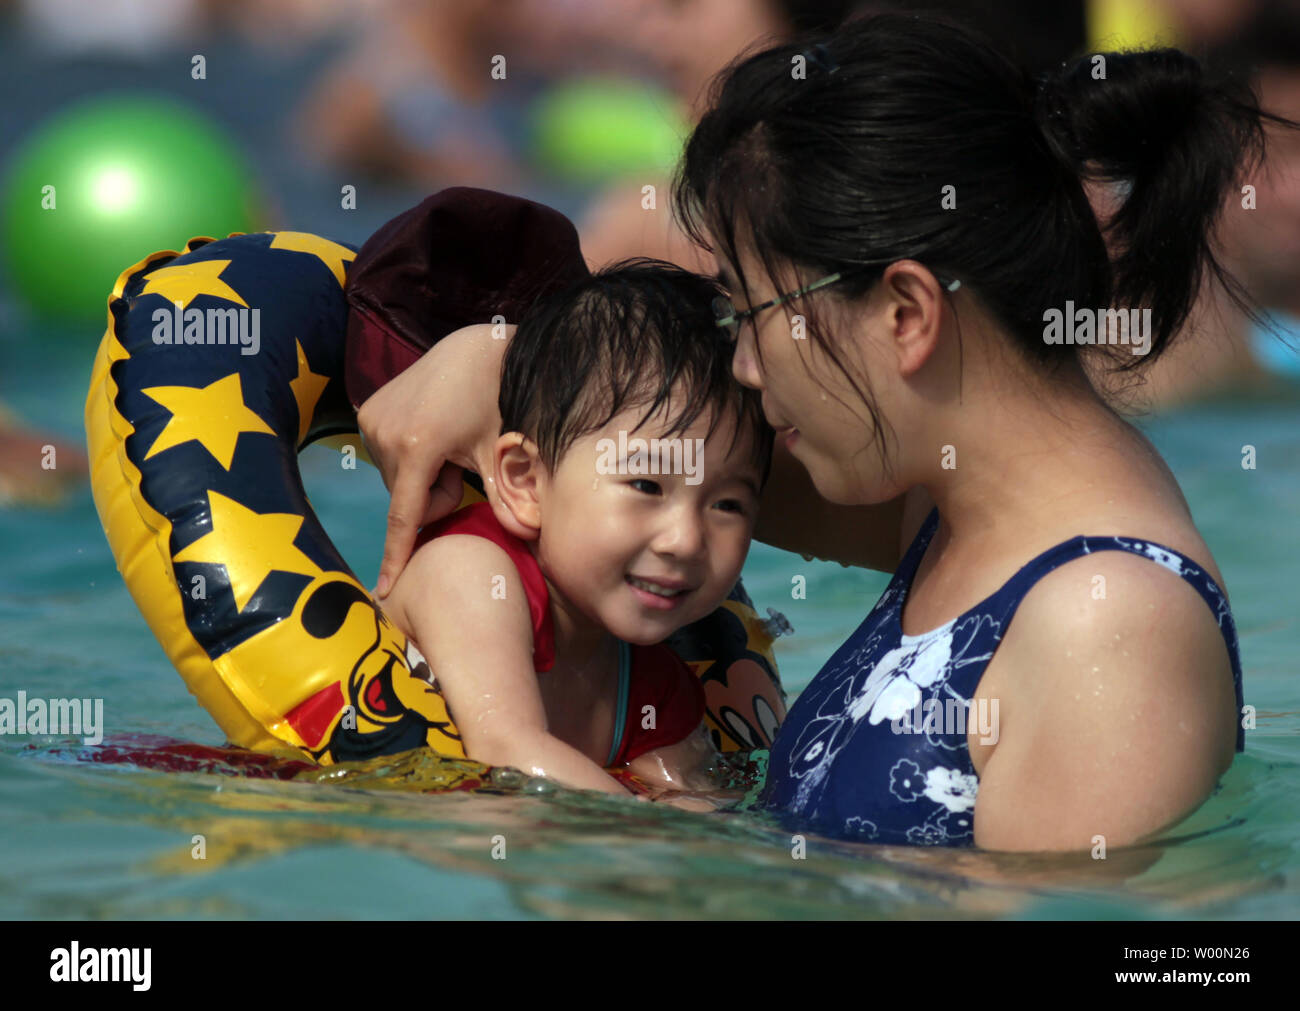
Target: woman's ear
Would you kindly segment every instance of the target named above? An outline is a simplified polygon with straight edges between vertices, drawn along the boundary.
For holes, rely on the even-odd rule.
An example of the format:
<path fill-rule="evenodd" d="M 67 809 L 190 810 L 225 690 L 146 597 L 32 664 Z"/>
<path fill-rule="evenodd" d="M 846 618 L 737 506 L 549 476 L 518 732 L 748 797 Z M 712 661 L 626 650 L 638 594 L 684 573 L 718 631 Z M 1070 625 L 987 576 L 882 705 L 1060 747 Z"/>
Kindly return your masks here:
<path fill-rule="evenodd" d="M 540 534 L 540 486 L 545 477 L 545 466 L 540 457 L 536 444 L 519 432 L 509 432 L 498 437 L 493 449 L 493 474 L 484 482 L 485 491 L 496 518 L 507 531 L 524 540 L 535 540 Z"/>
<path fill-rule="evenodd" d="M 886 301 L 887 335 L 898 361 L 899 373 L 905 378 L 912 376 L 923 367 L 935 351 L 941 333 L 945 294 L 939 282 L 929 270 L 916 261 L 902 260 L 891 264 L 882 275 L 882 293 Z"/>

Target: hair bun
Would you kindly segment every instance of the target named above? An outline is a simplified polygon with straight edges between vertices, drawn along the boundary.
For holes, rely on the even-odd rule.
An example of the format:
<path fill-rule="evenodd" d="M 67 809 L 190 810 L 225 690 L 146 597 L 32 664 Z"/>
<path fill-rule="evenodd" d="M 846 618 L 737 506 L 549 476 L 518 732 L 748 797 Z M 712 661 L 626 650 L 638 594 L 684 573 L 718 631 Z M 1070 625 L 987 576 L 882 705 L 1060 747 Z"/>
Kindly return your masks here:
<path fill-rule="evenodd" d="M 1156 331 L 1172 334 L 1185 319 L 1206 267 L 1223 281 L 1225 274 L 1213 251 L 1212 236 L 1224 196 L 1242 170 L 1261 157 L 1263 137 L 1259 110 L 1248 87 L 1236 81 L 1211 79 L 1196 59 L 1175 48 L 1086 55 L 1040 77 L 1034 116 L 1054 154 L 1081 178 L 1115 183 L 1116 208 L 1106 224 L 1112 247 L 1113 295 L 1119 305 L 1151 307 Z M 1158 248 L 1163 261 L 1194 281 L 1190 289 L 1161 286 L 1148 257 Z"/>

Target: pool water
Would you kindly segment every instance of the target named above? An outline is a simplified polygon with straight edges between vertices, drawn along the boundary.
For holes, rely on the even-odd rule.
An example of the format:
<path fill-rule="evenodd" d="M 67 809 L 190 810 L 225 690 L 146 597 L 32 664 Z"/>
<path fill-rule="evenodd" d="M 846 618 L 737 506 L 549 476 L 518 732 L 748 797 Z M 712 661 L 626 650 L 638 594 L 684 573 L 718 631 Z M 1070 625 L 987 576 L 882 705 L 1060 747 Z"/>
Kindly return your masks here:
<path fill-rule="evenodd" d="M 1219 403 L 1145 424 L 1177 476 L 1226 579 L 1240 633 L 1247 701 L 1259 710 L 1258 726 L 1214 797 L 1162 843 L 1110 854 L 1104 861 L 865 846 L 812 840 L 801 855 L 788 834 L 756 814 L 704 815 L 559 790 L 507 776 L 495 794 L 419 792 L 444 780 L 447 769 L 425 755 L 286 781 L 88 763 L 80 740 L 0 736 L 0 918 L 355 918 L 386 917 L 585 918 L 932 918 L 937 917 L 1292 918 L 1300 908 L 1300 716 L 1294 681 L 1300 642 L 1296 587 L 1300 576 L 1300 395 L 1263 401 Z M 117 574 L 85 486 L 55 508 L 0 510 L 0 697 L 102 697 L 108 735 L 155 735 L 218 746 L 223 736 L 190 696 L 144 624 Z M 744 575 L 759 611 L 771 605 L 787 614 L 796 634 L 778 641 L 778 658 L 792 698 L 872 606 L 887 576 L 816 563 L 756 544 Z M 77 441 L 95 334 L 29 331 L 9 317 L 0 346 L 0 398 L 26 417 Z M 382 543 L 386 495 L 373 469 L 342 470 L 336 453 L 316 447 L 302 457 L 308 490 L 323 522 L 363 580 L 373 584 Z M 807 576 L 807 599 L 790 599 L 795 574 Z M 1256 469 L 1241 468 L 1244 445 L 1255 446 Z"/>

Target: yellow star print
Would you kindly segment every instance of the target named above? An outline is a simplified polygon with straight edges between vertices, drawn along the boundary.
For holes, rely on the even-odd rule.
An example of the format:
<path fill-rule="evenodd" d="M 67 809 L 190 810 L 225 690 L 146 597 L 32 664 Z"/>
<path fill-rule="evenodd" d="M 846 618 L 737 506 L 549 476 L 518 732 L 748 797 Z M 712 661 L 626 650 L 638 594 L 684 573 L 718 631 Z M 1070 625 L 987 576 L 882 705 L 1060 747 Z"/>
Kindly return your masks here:
<path fill-rule="evenodd" d="M 289 382 L 294 397 L 299 407 L 299 421 L 298 444 L 301 444 L 307 433 L 310 422 L 320 395 L 329 382 L 329 376 L 311 372 L 304 350 L 299 342 L 295 341 L 298 369 L 296 378 Z"/>
<path fill-rule="evenodd" d="M 223 565 L 226 569 L 238 610 L 242 612 L 270 571 L 283 571 L 316 577 L 323 570 L 292 544 L 304 521 L 303 516 L 283 513 L 258 513 L 214 491 L 208 490 L 212 530 L 174 555 L 175 562 L 192 562 Z"/>
<path fill-rule="evenodd" d="M 198 441 L 229 472 L 238 436 L 244 432 L 275 434 L 272 428 L 243 403 L 239 373 L 234 373 L 203 388 L 169 386 L 145 388 L 140 391 L 171 412 L 172 416 L 145 456 L 146 460 L 168 449 L 192 440 Z"/>
<path fill-rule="evenodd" d="M 232 262 L 228 259 L 200 261 L 157 268 L 146 275 L 147 282 L 141 292 L 141 296 L 152 293 L 161 295 L 170 302 L 181 302 L 184 309 L 196 296 L 204 294 L 246 306 L 245 300 L 232 288 L 220 279 L 220 274 Z"/>
<path fill-rule="evenodd" d="M 344 263 L 353 261 L 356 254 L 346 247 L 314 234 L 294 231 L 276 232 L 269 248 L 303 252 L 317 256 L 327 265 L 342 288 L 345 278 Z"/>

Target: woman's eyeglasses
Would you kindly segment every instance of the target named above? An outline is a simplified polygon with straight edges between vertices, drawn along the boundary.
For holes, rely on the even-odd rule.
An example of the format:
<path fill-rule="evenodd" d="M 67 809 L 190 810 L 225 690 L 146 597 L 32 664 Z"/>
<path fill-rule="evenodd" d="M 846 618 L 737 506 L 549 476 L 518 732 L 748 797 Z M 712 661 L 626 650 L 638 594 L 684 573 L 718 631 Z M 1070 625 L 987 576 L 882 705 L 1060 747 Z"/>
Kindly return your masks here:
<path fill-rule="evenodd" d="M 762 311 L 802 296 L 873 268 L 837 272 L 796 290 L 776 297 L 761 304 L 742 311 L 737 311 L 730 299 L 725 296 L 717 296 L 711 304 L 716 318 L 716 325 L 723 330 L 729 340 L 733 341 L 737 339 L 741 323 Z M 959 280 L 948 280 L 937 275 L 936 277 L 948 292 L 954 292 L 960 288 L 961 284 Z"/>

